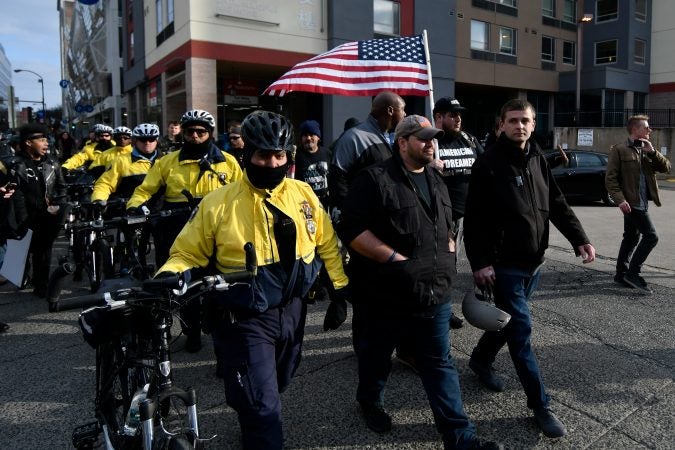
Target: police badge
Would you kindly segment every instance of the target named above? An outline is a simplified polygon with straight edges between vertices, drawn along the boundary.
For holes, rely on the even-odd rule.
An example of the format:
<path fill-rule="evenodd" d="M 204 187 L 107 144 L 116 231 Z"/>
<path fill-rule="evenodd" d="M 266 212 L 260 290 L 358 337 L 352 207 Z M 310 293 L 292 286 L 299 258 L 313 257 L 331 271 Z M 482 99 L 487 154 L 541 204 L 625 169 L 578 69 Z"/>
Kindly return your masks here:
<path fill-rule="evenodd" d="M 312 215 L 313 210 L 309 203 L 306 200 L 301 203 L 301 211 L 305 217 L 306 225 L 307 229 L 310 234 L 316 234 L 316 223 L 313 219 L 313 213 Z"/>

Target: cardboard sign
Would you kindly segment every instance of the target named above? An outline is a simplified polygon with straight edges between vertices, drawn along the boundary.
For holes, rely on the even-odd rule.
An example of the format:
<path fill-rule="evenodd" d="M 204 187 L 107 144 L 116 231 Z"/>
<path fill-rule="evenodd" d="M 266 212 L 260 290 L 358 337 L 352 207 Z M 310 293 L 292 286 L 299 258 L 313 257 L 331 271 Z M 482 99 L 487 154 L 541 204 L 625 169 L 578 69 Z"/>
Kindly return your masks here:
<path fill-rule="evenodd" d="M 17 287 L 21 287 L 23 280 L 25 266 L 33 232 L 29 229 L 22 240 L 7 239 L 7 248 L 0 274 Z"/>

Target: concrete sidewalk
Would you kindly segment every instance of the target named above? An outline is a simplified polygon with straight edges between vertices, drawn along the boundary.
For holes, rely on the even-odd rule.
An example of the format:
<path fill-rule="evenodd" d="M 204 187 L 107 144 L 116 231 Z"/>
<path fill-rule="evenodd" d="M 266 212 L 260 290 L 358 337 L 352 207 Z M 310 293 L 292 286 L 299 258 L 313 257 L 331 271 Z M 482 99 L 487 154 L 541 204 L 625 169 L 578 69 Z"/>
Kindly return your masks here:
<path fill-rule="evenodd" d="M 652 296 L 641 296 L 612 282 L 617 226 L 616 208 L 574 206 L 600 254 L 599 262 L 583 267 L 557 232 L 553 233 L 542 282 L 532 302 L 533 342 L 554 409 L 567 426 L 570 435 L 557 441 L 545 438 L 535 428 L 506 348 L 495 363 L 508 382 L 506 392 L 495 394 L 482 388 L 468 367 L 468 357 L 481 332 L 468 325 L 452 334 L 452 348 L 460 376 L 466 411 L 477 425 L 479 437 L 502 441 L 510 448 L 675 449 L 675 308 L 671 218 L 675 197 L 675 191 L 670 191 L 664 208 L 654 208 L 655 221 L 662 238 L 645 275 L 656 291 Z M 48 314 L 45 301 L 3 285 L 0 289 L 0 320 L 11 323 L 11 331 L 0 336 L 0 449 L 68 449 L 73 427 L 92 420 L 94 383 L 94 351 L 82 340 L 74 312 Z M 410 370 L 395 362 L 386 393 L 386 408 L 393 415 L 394 429 L 382 436 L 367 430 L 354 401 L 357 376 L 356 360 L 352 352 L 349 321 L 336 332 L 323 333 L 321 326 L 326 303 L 310 306 L 303 360 L 296 378 L 282 398 L 286 447 L 298 449 L 436 449 L 442 447 L 420 381 Z M 173 344 L 177 386 L 197 385 L 202 435 L 218 435 L 207 448 L 239 448 L 239 432 L 235 414 L 225 404 L 222 382 L 214 377 L 215 366 L 210 342 L 195 356 L 182 351 L 183 336 Z M 471 284 L 467 262 L 462 259 L 453 297 L 457 303 Z M 180 329 L 174 324 L 175 337 Z"/>

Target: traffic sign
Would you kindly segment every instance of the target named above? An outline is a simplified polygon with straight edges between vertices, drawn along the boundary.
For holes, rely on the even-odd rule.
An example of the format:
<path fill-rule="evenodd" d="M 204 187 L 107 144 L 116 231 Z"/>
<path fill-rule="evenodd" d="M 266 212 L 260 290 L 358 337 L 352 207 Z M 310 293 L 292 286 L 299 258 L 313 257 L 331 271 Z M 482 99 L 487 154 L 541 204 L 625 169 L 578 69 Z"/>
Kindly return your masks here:
<path fill-rule="evenodd" d="M 36 112 L 36 117 L 39 119 L 43 119 L 45 116 L 45 112 L 42 110 Z"/>
<path fill-rule="evenodd" d="M 87 113 L 90 113 L 94 111 L 94 107 L 91 105 L 86 105 L 84 108 Z"/>
<path fill-rule="evenodd" d="M 84 106 L 80 105 L 82 104 L 78 104 L 75 106 L 75 110 L 77 113 L 81 113 L 84 112 Z"/>
<path fill-rule="evenodd" d="M 70 82 L 71 81 L 67 80 L 64 79 L 60 81 L 59 84 L 61 88 L 67 88 Z"/>

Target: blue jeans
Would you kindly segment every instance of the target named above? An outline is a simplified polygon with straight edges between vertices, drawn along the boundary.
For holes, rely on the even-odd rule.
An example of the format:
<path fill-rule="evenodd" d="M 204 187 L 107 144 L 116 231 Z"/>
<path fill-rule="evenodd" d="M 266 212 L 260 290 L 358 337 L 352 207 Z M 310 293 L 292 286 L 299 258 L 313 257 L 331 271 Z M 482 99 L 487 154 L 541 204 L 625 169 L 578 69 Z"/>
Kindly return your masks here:
<path fill-rule="evenodd" d="M 617 259 L 617 273 L 624 273 L 639 274 L 643 264 L 651 252 L 658 242 L 658 237 L 654 226 L 647 211 L 633 209 L 629 214 L 624 215 L 624 230 L 623 237 Z"/>
<path fill-rule="evenodd" d="M 528 408 L 537 409 L 549 406 L 550 398 L 546 393 L 536 358 L 531 345 L 531 337 L 532 325 L 528 302 L 539 281 L 540 275 L 540 269 L 533 273 L 520 269 L 500 267 L 495 267 L 496 279 L 494 289 L 494 295 L 495 305 L 511 315 L 511 319 L 505 328 L 497 332 L 491 331 L 484 332 L 472 354 L 472 359 L 482 365 L 491 365 L 502 347 L 507 344 L 518 376 L 526 394 Z"/>
<path fill-rule="evenodd" d="M 391 355 L 398 343 L 405 340 L 409 344 L 417 363 L 417 367 L 433 413 L 437 429 L 441 433 L 446 448 L 466 448 L 475 440 L 475 427 L 464 412 L 457 372 L 450 354 L 449 321 L 451 310 L 449 302 L 435 307 L 428 315 L 392 315 L 376 306 L 368 305 L 361 305 L 361 311 L 366 326 L 362 329 L 361 346 L 357 355 L 358 361 L 359 384 L 357 391 L 357 401 L 364 406 L 383 406 L 385 385 L 391 370 Z"/>

